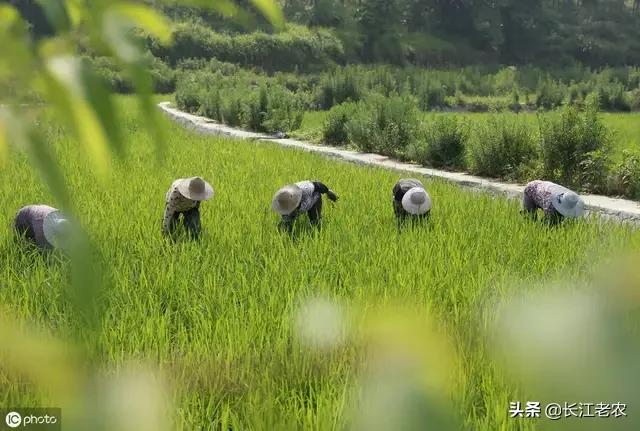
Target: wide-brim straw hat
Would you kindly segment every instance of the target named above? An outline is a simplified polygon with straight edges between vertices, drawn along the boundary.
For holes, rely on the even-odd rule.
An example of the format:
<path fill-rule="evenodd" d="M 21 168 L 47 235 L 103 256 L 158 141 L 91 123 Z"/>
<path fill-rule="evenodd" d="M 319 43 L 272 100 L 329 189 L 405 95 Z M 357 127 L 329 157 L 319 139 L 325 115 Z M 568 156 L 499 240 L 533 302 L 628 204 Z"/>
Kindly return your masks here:
<path fill-rule="evenodd" d="M 272 202 L 272 207 L 274 211 L 281 215 L 289 215 L 298 207 L 302 199 L 302 190 L 296 185 L 288 185 L 278 190 L 274 196 Z"/>
<path fill-rule="evenodd" d="M 70 239 L 71 232 L 70 231 L 70 221 L 61 211 L 52 211 L 51 213 L 47 214 L 43 220 L 43 233 L 47 242 L 55 248 L 66 248 Z"/>
<path fill-rule="evenodd" d="M 189 199 L 196 201 L 205 201 L 211 199 L 214 194 L 214 188 L 200 177 L 193 177 L 191 178 L 181 179 L 176 186 L 181 195 Z"/>
<path fill-rule="evenodd" d="M 584 202 L 575 192 L 569 191 L 560 191 L 552 195 L 552 206 L 562 215 L 569 218 L 574 218 L 582 216 L 584 212 Z"/>
<path fill-rule="evenodd" d="M 404 210 L 413 215 L 421 215 L 426 213 L 432 209 L 432 200 L 426 190 L 420 187 L 414 187 L 407 191 L 403 197 L 402 202 L 402 206 Z"/>

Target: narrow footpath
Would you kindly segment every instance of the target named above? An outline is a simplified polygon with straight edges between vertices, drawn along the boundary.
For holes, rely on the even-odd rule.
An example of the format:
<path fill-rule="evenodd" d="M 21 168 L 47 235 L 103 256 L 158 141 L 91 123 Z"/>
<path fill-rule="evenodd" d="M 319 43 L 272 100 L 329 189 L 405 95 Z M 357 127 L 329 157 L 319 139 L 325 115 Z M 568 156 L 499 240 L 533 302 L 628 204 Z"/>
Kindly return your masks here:
<path fill-rule="evenodd" d="M 238 129 L 217 123 L 207 118 L 187 113 L 171 107 L 169 102 L 162 102 L 158 106 L 167 116 L 188 128 L 200 133 L 220 135 L 236 138 L 253 140 L 272 143 L 317 153 L 347 161 L 442 179 L 462 186 L 497 194 L 501 194 L 511 198 L 520 198 L 524 189 L 522 185 L 501 182 L 467 174 L 428 168 L 419 165 L 401 162 L 382 155 L 371 153 L 364 153 L 323 145 L 317 145 L 294 139 L 277 139 L 272 136 Z M 598 195 L 581 194 L 585 202 L 587 210 L 601 215 L 608 218 L 640 224 L 640 203 L 634 201 Z"/>

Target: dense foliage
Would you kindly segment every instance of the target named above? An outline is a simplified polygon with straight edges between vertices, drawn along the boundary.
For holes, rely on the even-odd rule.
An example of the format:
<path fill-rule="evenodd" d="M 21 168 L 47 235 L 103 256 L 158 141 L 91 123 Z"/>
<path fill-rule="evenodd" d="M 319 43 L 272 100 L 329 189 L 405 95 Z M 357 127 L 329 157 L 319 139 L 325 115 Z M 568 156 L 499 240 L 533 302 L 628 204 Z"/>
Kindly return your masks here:
<path fill-rule="evenodd" d="M 258 15 L 250 2 L 242 2 L 243 10 L 226 10 L 231 19 L 219 14 L 187 7 L 158 6 L 179 24 L 176 29 L 176 43 L 173 48 L 153 50 L 171 63 L 186 57 L 213 56 L 221 60 L 277 69 L 319 67 L 334 61 L 363 62 L 377 62 L 426 66 L 461 65 L 486 63 L 499 64 L 532 64 L 564 66 L 576 63 L 593 66 L 640 64 L 640 17 L 636 12 L 639 1 L 617 0 L 501 0 L 495 1 L 388 0 L 280 0 L 286 19 L 303 26 L 291 26 L 280 35 Z M 34 0 L 17 2 L 18 7 L 30 21 L 36 34 L 47 34 L 51 30 Z"/>

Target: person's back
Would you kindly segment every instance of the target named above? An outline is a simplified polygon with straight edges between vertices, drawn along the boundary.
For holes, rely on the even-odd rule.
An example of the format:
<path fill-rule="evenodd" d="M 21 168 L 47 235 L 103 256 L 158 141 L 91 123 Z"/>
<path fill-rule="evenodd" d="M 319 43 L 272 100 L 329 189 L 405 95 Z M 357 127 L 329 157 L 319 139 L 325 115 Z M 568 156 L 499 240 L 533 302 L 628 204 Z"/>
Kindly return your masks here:
<path fill-rule="evenodd" d="M 40 204 L 26 206 L 20 209 L 17 213 L 14 220 L 14 228 L 18 235 L 30 241 L 42 249 L 52 249 L 58 247 L 62 236 L 68 235 L 66 227 L 68 220 L 59 210 L 47 205 Z"/>
<path fill-rule="evenodd" d="M 528 183 L 525 187 L 523 194 L 523 211 L 535 218 L 538 209 L 542 210 L 544 214 L 544 220 L 551 224 L 556 224 L 560 222 L 565 218 L 573 218 L 580 217 L 584 212 L 584 202 L 576 193 L 561 185 L 549 181 L 535 180 Z"/>
<path fill-rule="evenodd" d="M 176 179 L 171 185 L 165 196 L 165 208 L 163 218 L 162 230 L 166 235 L 174 235 L 180 217 L 183 217 L 183 223 L 192 238 L 198 238 L 201 232 L 200 209 L 200 203 L 212 198 L 214 194 L 213 187 L 208 183 L 199 177 L 185 178 Z"/>
<path fill-rule="evenodd" d="M 319 226 L 322 216 L 322 195 L 326 194 L 330 200 L 334 202 L 338 200 L 338 196 L 322 182 L 305 180 L 292 184 L 283 187 L 277 191 L 272 200 L 272 209 L 282 216 L 279 228 L 292 232 L 294 222 L 300 214 L 307 213 L 310 221 L 312 225 Z"/>
<path fill-rule="evenodd" d="M 399 221 L 405 220 L 410 217 L 424 218 L 428 217 L 432 206 L 432 202 L 430 197 L 426 191 L 422 182 L 416 179 L 410 178 L 406 178 L 398 181 L 394 186 L 392 191 L 393 199 L 393 206 L 394 212 Z"/>

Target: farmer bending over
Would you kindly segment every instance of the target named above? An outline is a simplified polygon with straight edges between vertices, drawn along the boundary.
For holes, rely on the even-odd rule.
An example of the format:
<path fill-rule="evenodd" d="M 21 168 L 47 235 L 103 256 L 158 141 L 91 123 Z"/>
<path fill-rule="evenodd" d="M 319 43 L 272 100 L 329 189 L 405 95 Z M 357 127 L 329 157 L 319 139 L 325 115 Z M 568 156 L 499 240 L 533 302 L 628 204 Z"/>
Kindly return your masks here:
<path fill-rule="evenodd" d="M 560 185 L 547 181 L 536 180 L 527 184 L 524 190 L 523 203 L 523 211 L 535 218 L 536 218 L 538 209 L 542 209 L 544 214 L 544 220 L 550 224 L 558 224 L 565 218 L 573 218 L 580 217 L 584 212 L 584 202 L 576 193 Z"/>
<path fill-rule="evenodd" d="M 402 179 L 397 182 L 393 188 L 393 208 L 398 222 L 402 222 L 409 218 L 414 218 L 419 219 L 428 218 L 432 206 L 432 202 L 422 183 L 416 179 Z"/>
<path fill-rule="evenodd" d="M 338 196 L 323 183 L 316 181 L 303 181 L 295 184 L 285 186 L 276 192 L 272 201 L 272 209 L 283 217 L 278 227 L 291 233 L 295 221 L 298 216 L 303 213 L 307 213 L 310 221 L 312 225 L 318 226 L 321 221 L 322 201 L 322 194 L 326 194 L 331 201 L 338 201 Z"/>
<path fill-rule="evenodd" d="M 70 227 L 70 222 L 65 215 L 55 208 L 45 205 L 31 205 L 23 207 L 19 210 L 15 218 L 14 227 L 19 236 L 33 243 L 39 248 L 44 250 L 63 249 L 67 248 L 71 232 Z"/>
<path fill-rule="evenodd" d="M 183 218 L 183 223 L 189 234 L 193 238 L 198 238 L 201 230 L 200 213 L 200 203 L 210 199 L 214 193 L 212 186 L 199 177 L 195 177 L 184 179 L 178 179 L 173 182 L 166 195 L 166 203 L 163 220 L 163 234 L 174 234 L 181 214 Z"/>

